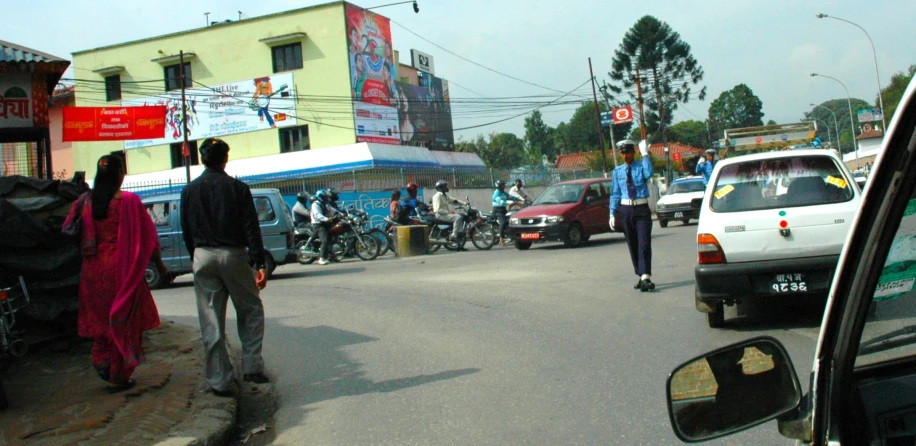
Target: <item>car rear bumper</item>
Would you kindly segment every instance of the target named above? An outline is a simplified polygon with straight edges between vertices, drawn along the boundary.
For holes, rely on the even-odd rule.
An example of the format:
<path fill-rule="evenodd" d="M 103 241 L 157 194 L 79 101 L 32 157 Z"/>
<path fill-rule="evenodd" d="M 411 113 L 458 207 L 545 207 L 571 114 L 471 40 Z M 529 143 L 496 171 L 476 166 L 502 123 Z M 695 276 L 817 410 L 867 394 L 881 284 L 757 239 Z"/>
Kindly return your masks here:
<path fill-rule="evenodd" d="M 816 257 L 726 264 L 696 265 L 695 272 L 697 301 L 710 303 L 769 296 L 824 295 L 828 292 L 840 255 L 829 255 Z M 795 275 L 802 274 L 807 291 L 777 293 L 772 288 L 775 279 L 781 275 Z"/>
<path fill-rule="evenodd" d="M 568 229 L 568 223 L 560 223 L 544 224 L 532 226 L 526 225 L 510 225 L 509 230 L 510 236 L 517 239 L 521 239 L 522 234 L 530 234 L 537 233 L 539 235 L 537 240 L 525 240 L 528 241 L 562 241 L 562 236 L 565 235 Z"/>
<path fill-rule="evenodd" d="M 668 220 L 695 219 L 699 219 L 699 209 L 693 208 L 686 208 L 682 209 L 676 209 L 656 210 L 656 215 L 659 220 Z M 682 216 L 677 217 L 676 214 L 680 214 Z"/>

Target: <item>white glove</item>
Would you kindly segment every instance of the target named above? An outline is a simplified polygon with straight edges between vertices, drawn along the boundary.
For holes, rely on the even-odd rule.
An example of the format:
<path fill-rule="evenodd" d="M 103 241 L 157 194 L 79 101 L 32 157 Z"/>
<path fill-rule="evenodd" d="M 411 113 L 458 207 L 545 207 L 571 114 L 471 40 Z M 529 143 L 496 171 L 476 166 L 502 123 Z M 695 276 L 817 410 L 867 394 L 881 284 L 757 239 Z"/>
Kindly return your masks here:
<path fill-rule="evenodd" d="M 615 217 L 614 215 L 610 215 L 609 220 L 609 226 L 611 231 L 614 232 L 615 230 Z"/>
<path fill-rule="evenodd" d="M 698 164 L 703 164 L 707 162 L 706 158 L 705 157 L 701 158 L 698 162 Z"/>
<path fill-rule="evenodd" d="M 638 145 L 640 153 L 643 157 L 648 156 L 648 145 L 646 141 L 645 140 L 641 140 Z"/>

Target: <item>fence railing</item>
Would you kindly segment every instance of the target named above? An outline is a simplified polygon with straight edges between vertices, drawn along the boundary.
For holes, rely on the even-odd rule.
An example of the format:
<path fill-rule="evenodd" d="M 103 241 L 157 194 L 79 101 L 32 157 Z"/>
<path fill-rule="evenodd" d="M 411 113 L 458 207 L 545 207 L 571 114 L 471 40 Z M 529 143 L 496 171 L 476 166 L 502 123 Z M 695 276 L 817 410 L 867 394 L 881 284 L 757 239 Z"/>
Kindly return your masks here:
<path fill-rule="evenodd" d="M 252 187 L 279 189 L 284 196 L 304 191 L 313 192 L 320 189 L 334 188 L 342 192 L 363 192 L 389 190 L 403 187 L 412 181 L 422 188 L 432 188 L 438 180 L 446 180 L 452 189 L 492 188 L 497 179 L 504 179 L 510 184 L 516 179 L 521 179 L 527 187 L 538 186 L 548 186 L 557 182 L 602 176 L 602 172 L 588 171 L 561 171 L 553 169 L 547 169 L 527 171 L 513 170 L 409 169 L 373 169 L 278 180 L 272 179 L 238 177 Z M 142 197 L 179 193 L 186 183 L 181 180 L 164 180 L 162 181 L 128 182 L 122 185 L 122 189 L 136 193 Z"/>

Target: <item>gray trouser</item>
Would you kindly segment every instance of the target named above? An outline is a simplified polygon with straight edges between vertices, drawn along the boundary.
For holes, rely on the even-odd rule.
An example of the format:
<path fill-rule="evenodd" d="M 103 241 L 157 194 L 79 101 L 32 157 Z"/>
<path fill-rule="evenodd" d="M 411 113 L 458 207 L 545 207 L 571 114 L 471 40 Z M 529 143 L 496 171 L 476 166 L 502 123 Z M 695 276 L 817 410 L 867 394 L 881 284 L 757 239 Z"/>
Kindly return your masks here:
<path fill-rule="evenodd" d="M 436 220 L 440 221 L 444 223 L 451 223 L 453 226 L 452 231 L 452 235 L 456 237 L 463 231 L 464 223 L 464 216 L 456 213 L 457 214 L 436 214 Z"/>
<path fill-rule="evenodd" d="M 237 315 L 238 331 L 242 346 L 242 366 L 243 374 L 260 373 L 264 367 L 261 353 L 264 330 L 264 310 L 255 281 L 254 272 L 248 263 L 248 255 L 245 248 L 220 248 L 200 247 L 195 249 L 193 263 L 194 282 L 201 330 L 206 356 L 205 372 L 209 386 L 216 390 L 225 391 L 235 378 L 226 343 L 225 326 L 227 303 L 230 296 Z"/>

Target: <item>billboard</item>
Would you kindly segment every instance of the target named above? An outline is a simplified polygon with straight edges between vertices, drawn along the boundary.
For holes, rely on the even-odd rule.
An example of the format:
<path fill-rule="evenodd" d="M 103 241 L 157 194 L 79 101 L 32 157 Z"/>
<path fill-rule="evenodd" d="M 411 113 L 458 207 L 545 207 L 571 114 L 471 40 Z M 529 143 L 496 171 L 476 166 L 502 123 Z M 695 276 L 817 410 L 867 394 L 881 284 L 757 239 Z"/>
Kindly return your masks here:
<path fill-rule="evenodd" d="M 298 124 L 296 119 L 295 86 L 292 73 L 276 73 L 272 75 L 213 86 L 186 89 L 185 107 L 181 107 L 181 91 L 171 91 L 150 97 L 122 101 L 122 106 L 164 106 L 166 131 L 164 137 L 129 141 L 125 141 L 125 149 L 133 149 L 157 145 L 169 144 L 183 141 L 183 125 L 186 118 L 189 140 L 195 140 L 274 128 L 294 126 Z"/>
<path fill-rule="evenodd" d="M 357 142 L 370 142 L 392 144 L 400 143 L 395 83 L 396 67 L 394 63 L 389 20 L 384 17 L 350 4 L 346 3 L 345 8 L 352 97 Z"/>
<path fill-rule="evenodd" d="M 454 150 L 454 139 L 448 87 L 447 81 L 424 73 L 424 85 L 420 86 L 397 82 L 396 86 L 398 94 L 398 116 L 400 123 L 400 136 L 403 145 L 422 145 L 431 150 Z"/>
<path fill-rule="evenodd" d="M 861 109 L 857 110 L 857 118 L 860 123 L 879 121 L 883 120 L 883 114 L 880 108 L 870 108 L 868 109 Z"/>
<path fill-rule="evenodd" d="M 412 66 L 417 69 L 424 72 L 434 75 L 435 74 L 434 65 L 434 61 L 433 56 L 419 51 L 414 49 L 411 49 Z"/>
<path fill-rule="evenodd" d="M 127 107 L 77 107 L 65 106 L 62 111 L 63 117 L 62 140 L 66 142 L 73 141 L 103 141 L 160 138 L 165 134 L 165 106 Z"/>

